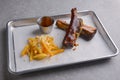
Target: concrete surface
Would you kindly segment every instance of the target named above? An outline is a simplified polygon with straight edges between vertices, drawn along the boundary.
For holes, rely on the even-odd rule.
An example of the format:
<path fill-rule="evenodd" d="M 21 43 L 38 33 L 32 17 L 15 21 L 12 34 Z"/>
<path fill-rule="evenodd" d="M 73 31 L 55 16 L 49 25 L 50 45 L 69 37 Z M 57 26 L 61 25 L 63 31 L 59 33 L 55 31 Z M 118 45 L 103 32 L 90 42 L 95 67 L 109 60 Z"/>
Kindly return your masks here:
<path fill-rule="evenodd" d="M 69 13 L 71 8 L 76 7 L 77 7 L 78 11 L 87 10 L 92 10 L 96 12 L 96 13 L 99 17 L 107 30 L 114 41 L 120 50 L 120 34 L 119 36 L 120 30 L 120 0 L 0 0 L 0 80 L 120 80 L 120 55 L 117 56 L 110 59 L 97 61 L 84 63 L 83 64 L 79 64 L 68 66 L 52 69 L 42 71 L 34 72 L 22 75 L 14 75 L 9 73 L 7 69 L 7 46 L 6 29 L 6 25 L 7 21 L 14 19 L 25 18 L 40 16 L 49 15 L 56 15 L 65 13 Z"/>

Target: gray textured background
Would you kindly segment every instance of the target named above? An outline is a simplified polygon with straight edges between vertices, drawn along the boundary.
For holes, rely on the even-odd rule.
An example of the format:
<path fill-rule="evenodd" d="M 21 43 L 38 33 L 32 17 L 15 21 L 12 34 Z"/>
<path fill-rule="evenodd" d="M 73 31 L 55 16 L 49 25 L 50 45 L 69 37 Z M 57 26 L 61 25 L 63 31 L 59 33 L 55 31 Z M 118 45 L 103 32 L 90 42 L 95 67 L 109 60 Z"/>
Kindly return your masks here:
<path fill-rule="evenodd" d="M 120 55 L 117 56 L 111 59 L 98 61 L 90 62 L 68 66 L 52 69 L 41 71 L 31 73 L 18 76 L 13 75 L 8 72 L 7 67 L 7 60 L 6 62 L 7 56 L 7 51 L 6 40 L 7 42 L 6 33 L 6 25 L 7 21 L 14 19 L 25 18 L 40 16 L 49 15 L 54 15 L 58 14 L 69 13 L 71 8 L 73 7 L 77 7 L 78 11 L 85 10 L 91 10 L 95 11 L 97 15 L 98 15 L 102 22 L 105 26 L 110 35 L 120 50 L 120 37 L 119 33 L 120 27 L 120 0 L 0 0 L 0 80 L 120 80 Z"/>

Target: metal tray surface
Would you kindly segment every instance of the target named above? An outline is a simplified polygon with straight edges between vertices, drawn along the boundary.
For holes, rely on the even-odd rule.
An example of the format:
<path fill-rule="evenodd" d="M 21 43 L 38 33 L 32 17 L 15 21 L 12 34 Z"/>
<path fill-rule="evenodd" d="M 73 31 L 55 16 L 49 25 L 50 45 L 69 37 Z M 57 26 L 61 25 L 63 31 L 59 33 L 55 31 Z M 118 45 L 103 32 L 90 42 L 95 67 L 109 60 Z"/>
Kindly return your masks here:
<path fill-rule="evenodd" d="M 118 48 L 116 46 L 106 30 L 96 15 L 93 11 L 85 11 L 81 12 L 78 12 L 78 18 L 82 18 L 84 20 L 85 24 L 90 25 L 97 28 L 97 32 L 93 39 L 90 41 L 86 41 L 81 38 L 78 38 L 76 42 L 80 44 L 74 52 L 72 49 L 66 49 L 65 52 L 62 53 L 54 56 L 50 58 L 45 59 L 38 61 L 32 61 L 30 62 L 27 56 L 23 57 L 20 57 L 21 52 L 24 47 L 27 43 L 27 39 L 30 37 L 35 37 L 36 35 L 40 35 L 41 33 L 39 29 L 39 27 L 36 22 L 39 17 L 34 18 L 20 19 L 9 21 L 7 24 L 8 43 L 8 68 L 11 73 L 16 74 L 20 74 L 33 71 L 46 69 L 55 67 L 60 66 L 68 65 L 69 64 L 78 63 L 95 60 L 107 58 L 109 58 L 118 54 L 119 52 Z M 49 35 L 51 35 L 55 38 L 55 42 L 60 48 L 62 45 L 62 41 L 64 37 L 65 33 L 65 31 L 58 29 L 54 23 L 54 27 L 52 31 Z M 56 21 L 57 19 L 66 20 L 68 23 L 70 20 L 70 14 L 65 14 L 61 15 L 52 16 L 55 20 Z"/>

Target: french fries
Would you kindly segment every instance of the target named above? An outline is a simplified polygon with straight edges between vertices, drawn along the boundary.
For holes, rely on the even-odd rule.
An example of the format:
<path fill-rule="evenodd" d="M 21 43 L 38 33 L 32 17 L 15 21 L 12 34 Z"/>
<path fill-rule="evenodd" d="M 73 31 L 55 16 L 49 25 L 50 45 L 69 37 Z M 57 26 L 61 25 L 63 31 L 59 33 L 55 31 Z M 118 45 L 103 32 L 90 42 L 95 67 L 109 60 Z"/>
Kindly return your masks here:
<path fill-rule="evenodd" d="M 26 45 L 22 51 L 21 56 L 22 56 L 26 55 L 29 48 L 29 45 Z"/>
<path fill-rule="evenodd" d="M 34 38 L 30 38 L 28 39 L 28 43 L 24 48 L 21 53 L 21 57 L 22 56 L 28 55 L 29 56 L 29 60 L 31 61 L 34 60 L 39 60 L 49 57 L 53 56 L 59 53 L 64 52 L 64 49 L 59 48 L 54 42 L 54 38 L 50 36 L 46 35 L 40 35 L 42 36 L 37 36 Z"/>

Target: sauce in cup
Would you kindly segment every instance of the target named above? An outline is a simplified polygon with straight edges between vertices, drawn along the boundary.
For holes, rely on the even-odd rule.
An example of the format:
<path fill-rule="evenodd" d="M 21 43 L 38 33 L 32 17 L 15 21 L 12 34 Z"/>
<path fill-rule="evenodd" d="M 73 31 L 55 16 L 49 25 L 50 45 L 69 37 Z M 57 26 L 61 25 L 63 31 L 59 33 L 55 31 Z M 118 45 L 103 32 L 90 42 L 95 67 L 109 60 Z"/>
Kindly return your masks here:
<path fill-rule="evenodd" d="M 52 30 L 54 22 L 54 19 L 53 18 L 48 16 L 43 16 L 45 17 L 39 18 L 37 22 L 38 22 L 38 24 L 40 27 L 42 31 L 42 32 L 46 33 L 50 33 Z"/>

